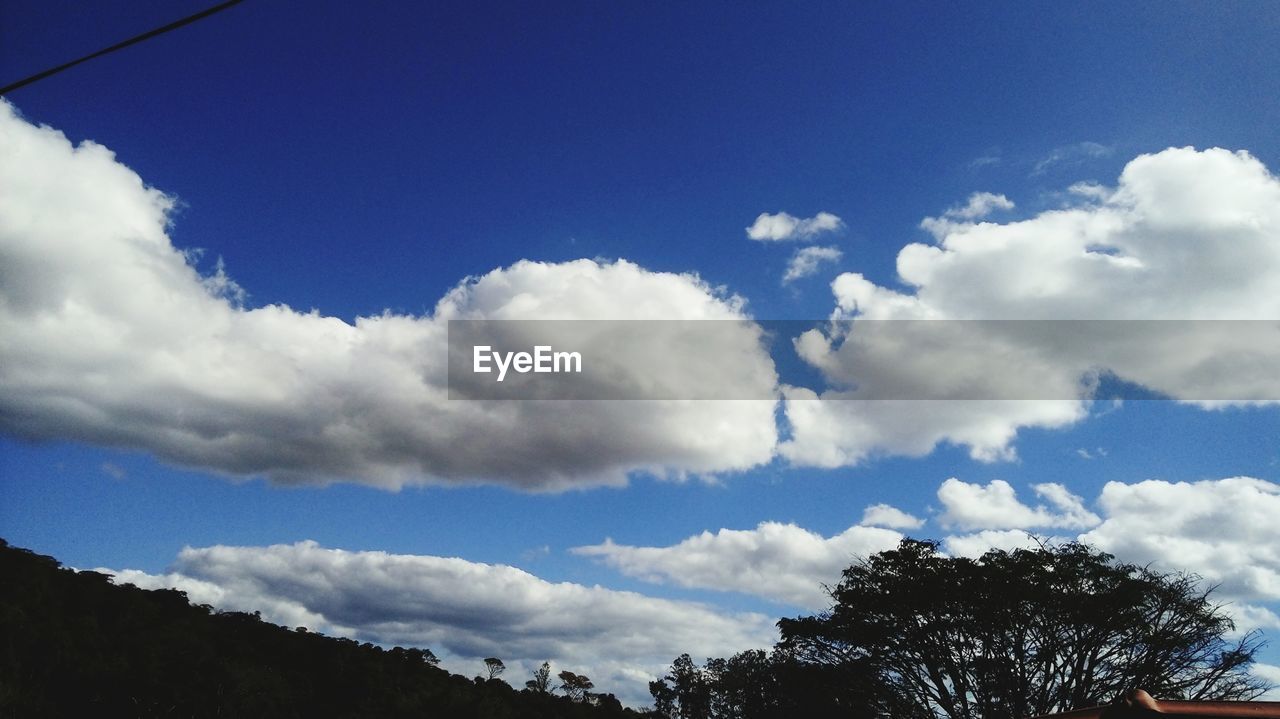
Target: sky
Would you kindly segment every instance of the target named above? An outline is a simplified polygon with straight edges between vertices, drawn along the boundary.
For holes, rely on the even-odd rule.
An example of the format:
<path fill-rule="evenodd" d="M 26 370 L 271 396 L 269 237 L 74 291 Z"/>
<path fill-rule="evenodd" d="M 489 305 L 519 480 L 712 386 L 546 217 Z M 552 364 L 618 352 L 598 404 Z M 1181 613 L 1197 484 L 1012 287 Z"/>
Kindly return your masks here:
<path fill-rule="evenodd" d="M 486 656 L 503 657 L 517 687 L 542 660 L 586 675 L 635 706 L 646 702 L 646 683 L 682 652 L 705 658 L 772 644 L 776 618 L 820 611 L 843 566 L 909 536 L 937 539 L 953 555 L 1025 545 L 1034 535 L 1087 541 L 1123 560 L 1203 575 L 1244 630 L 1280 633 L 1280 390 L 1272 371 L 1280 302 L 1279 16 L 1268 3 L 712 4 L 294 3 L 250 0 L 208 19 L 10 93 L 0 108 L 0 537 L 82 569 L 99 568 L 144 587 L 177 586 L 197 601 L 368 642 L 430 646 L 452 670 L 477 675 Z M 444 360 L 449 320 L 726 320 L 727 330 L 690 345 L 638 328 L 622 347 L 659 353 L 700 390 L 752 399 L 451 400 Z M 84 3 L 13 0 L 0 9 L 0 81 L 8 83 L 204 8 L 187 0 Z M 1117 320 L 1140 340 L 1044 350 L 983 324 L 967 353 L 944 357 L 916 351 L 869 370 L 858 337 L 822 320 Z M 1142 320 L 1255 321 L 1256 329 L 1174 344 L 1141 340 Z M 768 320 L 805 321 L 814 332 L 781 338 L 776 356 L 760 348 L 752 328 Z M 1128 388 L 1122 401 L 1080 387 L 1100 367 Z M 920 396 L 859 400 L 858 391 L 896 380 Z M 1280 681 L 1280 647 L 1270 647 L 1259 671 Z M 615 357 L 624 381 L 644 371 Z M 960 384 L 968 397 L 936 400 Z"/>

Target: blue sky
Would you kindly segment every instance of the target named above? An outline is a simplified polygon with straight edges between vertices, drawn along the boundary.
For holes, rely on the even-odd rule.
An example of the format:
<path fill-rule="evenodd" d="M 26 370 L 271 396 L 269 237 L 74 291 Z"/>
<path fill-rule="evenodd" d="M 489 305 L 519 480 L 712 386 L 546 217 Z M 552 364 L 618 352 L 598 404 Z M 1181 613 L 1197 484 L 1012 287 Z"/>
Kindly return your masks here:
<path fill-rule="evenodd" d="M 1280 165 L 1277 14 L 1265 3 L 886 5 L 530 4 L 362 5 L 251 0 L 218 16 L 11 93 L 6 181 L 41 189 L 12 200 L 0 239 L 13 272 L 0 272 L 6 371 L 0 371 L 0 536 L 76 566 L 139 570 L 136 580 L 213 593 L 229 608 L 277 600 L 275 619 L 382 641 L 431 643 L 465 672 L 481 650 L 533 665 L 548 657 L 642 701 L 636 677 L 678 654 L 717 655 L 767 636 L 768 619 L 812 609 L 797 594 L 740 586 L 725 575 L 770 577 L 776 553 L 803 545 L 827 556 L 885 542 L 891 531 L 941 539 L 1026 530 L 1059 537 L 1086 535 L 1123 558 L 1205 573 L 1252 613 L 1241 624 L 1280 630 L 1280 562 L 1271 507 L 1280 512 L 1280 410 L 1137 401 L 1010 419 L 975 440 L 963 416 L 921 440 L 907 428 L 847 441 L 820 432 L 853 420 L 837 411 L 778 431 L 814 432 L 812 442 L 747 447 L 761 417 L 732 414 L 744 429 L 710 448 L 689 449 L 706 418 L 689 417 L 651 447 L 599 448 L 585 429 L 539 439 L 487 419 L 450 441 L 439 440 L 451 420 L 428 414 L 392 440 L 369 430 L 384 453 L 327 471 L 291 422 L 324 410 L 293 410 L 288 382 L 268 408 L 235 393 L 281 357 L 307 363 L 308 310 L 345 324 L 389 312 L 425 336 L 445 294 L 468 285 L 463 311 L 496 312 L 483 288 L 518 287 L 567 313 L 592 292 L 620 318 L 651 299 L 662 312 L 725 312 L 732 294 L 755 319 L 825 319 L 840 306 L 897 317 L 892 292 L 922 311 L 973 318 L 1024 306 L 1081 318 L 1275 318 L 1280 245 L 1274 172 Z M 331 573 L 335 549 L 515 566 L 544 581 L 616 590 L 590 607 L 655 598 L 692 603 L 737 623 L 716 640 L 672 630 L 672 645 L 638 647 L 632 664 L 609 662 L 605 629 L 542 645 L 515 629 L 409 613 L 418 634 L 337 616 L 306 591 L 288 595 L 256 560 L 307 539 L 299 552 Z M 180 330 L 144 310 L 97 308 L 93 326 L 128 338 L 123 349 L 77 346 L 73 323 L 45 327 L 15 308 L 53 286 L 79 302 L 130 291 L 103 278 L 137 261 L 108 229 L 118 219 L 106 183 L 175 250 L 192 250 L 198 277 L 216 277 L 218 262 L 246 294 L 238 307 L 216 293 L 171 313 L 174 325 L 229 323 L 276 305 L 281 341 L 247 364 L 218 359 L 256 350 L 254 329 L 200 339 L 201 377 L 148 376 Z M 0 67 L 9 82 L 202 8 L 195 2 L 70 3 L 12 1 L 0 13 Z M 1133 283 L 1035 254 L 1097 230 L 1144 267 Z M 157 439 L 155 425 L 132 425 L 149 411 L 199 414 L 225 431 L 261 437 L 251 452 Z M 558 482 L 494 470 L 488 459 L 518 445 L 534 465 L 539 444 L 566 441 Z M 804 238 L 754 242 L 746 232 L 764 212 L 804 219 L 830 213 L 839 225 Z M 925 522 L 888 525 L 846 544 L 814 545 L 863 523 L 865 508 L 886 503 Z M 356 361 L 330 379 L 341 401 L 383 390 L 378 366 Z M 109 167 L 124 167 L 176 201 L 161 210 Z M 782 277 L 803 248 L 834 248 L 791 282 Z M 911 244 L 948 248 L 951 265 L 898 257 Z M 441 594 L 448 586 L 426 558 L 411 581 Z M 148 393 L 180 385 L 193 404 L 148 405 Z M 1134 529 L 1161 519 L 1171 535 L 1158 547 Z M 114 159 L 70 154 L 86 139 L 114 151 Z M 681 542 L 723 529 L 745 532 L 702 547 Z M 1249 508 L 1265 514 L 1225 531 L 1215 523 Z M 1193 517 L 1149 510 L 1167 501 L 1204 509 Z M 794 563 L 794 582 L 817 580 L 822 564 Z M 770 521 L 813 536 L 748 534 Z M 34 154 L 38 124 L 65 134 Z M 572 552 L 606 542 L 651 552 Z M 199 550 L 220 545 L 242 549 L 222 562 Z M 1055 502 L 1043 485 L 1061 486 L 1079 502 Z M 83 237 L 53 220 L 83 216 Z M 1002 254 L 1010 232 L 1030 250 Z M 122 388 L 128 398 L 104 398 L 98 383 Z M 429 453 L 385 448 L 439 442 Z M 553 598 L 533 612 L 566 612 Z M 944 493 L 949 477 L 973 490 Z M 603 426 L 626 429 L 628 410 Z M 66 409 L 72 397 L 98 414 Z M 951 223 L 932 233 L 922 219 Z"/>

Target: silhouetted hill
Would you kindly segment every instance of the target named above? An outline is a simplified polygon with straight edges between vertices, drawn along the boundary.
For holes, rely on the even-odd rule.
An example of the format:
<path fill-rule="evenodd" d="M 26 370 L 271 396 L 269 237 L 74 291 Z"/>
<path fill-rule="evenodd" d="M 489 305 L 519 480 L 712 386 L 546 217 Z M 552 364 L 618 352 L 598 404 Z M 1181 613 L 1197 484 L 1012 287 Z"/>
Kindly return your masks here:
<path fill-rule="evenodd" d="M 439 669 L 429 650 L 378 647 L 282 627 L 262 621 L 256 614 L 215 611 L 207 606 L 190 604 L 184 592 L 113 585 L 105 574 L 66 570 L 54 559 L 0 542 L 0 717 L 152 717 L 547 717 L 636 717 L 607 694 L 595 706 L 552 695 L 516 690 L 500 680 L 473 680 Z"/>

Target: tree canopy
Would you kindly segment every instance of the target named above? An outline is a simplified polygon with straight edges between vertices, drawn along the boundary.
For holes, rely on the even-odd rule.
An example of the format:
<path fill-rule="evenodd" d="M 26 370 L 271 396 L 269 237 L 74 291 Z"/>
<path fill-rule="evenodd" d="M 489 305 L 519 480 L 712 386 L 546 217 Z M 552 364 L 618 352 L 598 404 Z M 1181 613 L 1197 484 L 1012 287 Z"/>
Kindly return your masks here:
<path fill-rule="evenodd" d="M 896 548 L 853 563 L 829 592 L 833 603 L 827 612 L 779 621 L 782 638 L 772 651 L 748 651 L 697 666 L 686 653 L 675 660 L 665 676 L 649 685 L 656 715 L 672 719 L 778 719 L 795 716 L 870 719 L 1015 719 L 1109 703 L 1130 689 L 1141 688 L 1165 699 L 1253 699 L 1268 686 L 1247 672 L 1261 641 L 1255 632 L 1233 637 L 1233 624 L 1194 577 L 1120 563 L 1111 556 L 1075 542 L 1010 552 L 993 550 L 977 559 L 944 556 L 935 543 L 907 539 Z"/>
<path fill-rule="evenodd" d="M 837 675 L 873 674 L 883 699 L 918 716 L 944 716 L 953 719 L 1013 719 L 1107 703 L 1130 688 L 1142 688 L 1161 698 L 1242 700 L 1258 697 L 1268 686 L 1247 672 L 1261 641 L 1255 632 L 1229 639 L 1234 624 L 1193 576 L 1119 563 L 1111 556 L 1075 542 L 1013 551 L 991 550 L 978 559 L 943 556 L 934 542 L 905 540 L 896 549 L 876 554 L 849 567 L 831 592 L 832 608 L 818 615 L 780 621 L 781 649 L 806 664 L 833 669 Z"/>

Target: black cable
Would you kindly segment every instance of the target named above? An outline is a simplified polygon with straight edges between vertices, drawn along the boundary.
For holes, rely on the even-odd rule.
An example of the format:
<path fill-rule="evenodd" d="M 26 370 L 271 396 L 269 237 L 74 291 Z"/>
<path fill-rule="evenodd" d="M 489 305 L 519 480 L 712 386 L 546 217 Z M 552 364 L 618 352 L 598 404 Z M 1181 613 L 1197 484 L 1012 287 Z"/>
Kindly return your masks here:
<path fill-rule="evenodd" d="M 195 14 L 155 29 L 78 59 L 36 74 L 6 86 L 0 89 L 0 96 L 87 61 L 173 30 L 205 18 L 239 3 L 244 0 L 229 0 Z"/>

